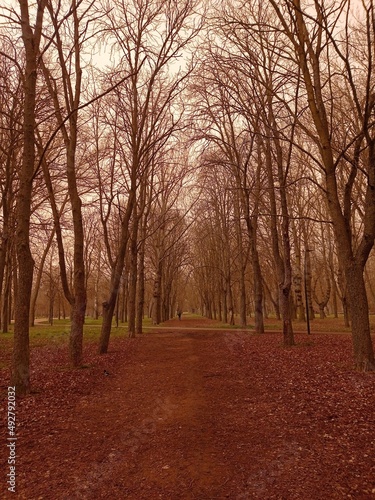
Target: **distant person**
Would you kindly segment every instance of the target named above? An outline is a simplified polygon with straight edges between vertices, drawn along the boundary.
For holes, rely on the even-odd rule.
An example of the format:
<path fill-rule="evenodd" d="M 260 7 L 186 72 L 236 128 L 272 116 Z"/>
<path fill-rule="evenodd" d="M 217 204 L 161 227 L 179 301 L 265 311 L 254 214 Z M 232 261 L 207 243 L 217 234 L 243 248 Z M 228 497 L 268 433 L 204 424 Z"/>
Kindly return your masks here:
<path fill-rule="evenodd" d="M 179 308 L 177 311 L 177 315 L 179 319 L 180 320 L 181 320 L 182 312 Z"/>

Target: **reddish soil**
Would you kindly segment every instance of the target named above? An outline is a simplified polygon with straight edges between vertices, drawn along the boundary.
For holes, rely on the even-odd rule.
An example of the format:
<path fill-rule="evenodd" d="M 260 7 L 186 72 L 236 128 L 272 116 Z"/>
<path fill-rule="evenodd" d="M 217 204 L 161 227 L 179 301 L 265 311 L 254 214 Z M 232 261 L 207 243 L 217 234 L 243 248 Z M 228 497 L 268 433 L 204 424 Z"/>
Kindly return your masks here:
<path fill-rule="evenodd" d="M 1 434 L 1 471 L 0 498 L 69 500 L 80 499 L 172 499 L 262 499 L 375 499 L 375 375 L 352 372 L 350 335 L 296 335 L 297 346 L 287 349 L 282 347 L 280 334 L 270 333 L 261 336 L 237 331 L 202 329 L 215 324 L 206 320 L 168 321 L 169 329 L 153 329 L 135 339 L 113 339 L 108 356 L 95 355 L 96 345 L 86 345 L 87 368 L 74 371 L 66 367 L 66 349 L 60 346 L 39 346 L 32 350 L 34 394 L 17 402 L 17 495 L 6 493 L 7 452 L 5 430 Z M 7 372 L 2 370 L 2 389 L 7 386 Z M 5 401 L 1 405 L 2 421 L 5 422 Z"/>

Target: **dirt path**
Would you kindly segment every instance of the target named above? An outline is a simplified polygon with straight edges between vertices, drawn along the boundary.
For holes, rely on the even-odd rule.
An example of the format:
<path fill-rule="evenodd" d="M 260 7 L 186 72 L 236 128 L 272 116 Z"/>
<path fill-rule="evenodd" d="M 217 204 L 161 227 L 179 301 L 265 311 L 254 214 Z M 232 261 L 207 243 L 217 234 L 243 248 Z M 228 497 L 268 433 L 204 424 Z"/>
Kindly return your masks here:
<path fill-rule="evenodd" d="M 106 415 L 105 422 L 114 433 L 109 438 L 112 444 L 106 443 L 106 450 L 100 449 L 100 462 L 93 471 L 88 468 L 85 479 L 80 485 L 78 498 L 86 491 L 87 498 L 104 498 L 103 492 L 121 499 L 120 490 L 124 498 L 190 498 L 192 485 L 198 491 L 211 491 L 213 499 L 217 491 L 216 478 L 225 473 L 225 464 L 220 461 L 220 449 L 215 440 L 208 410 L 211 404 L 204 377 L 211 377 L 213 366 L 207 358 L 210 343 L 215 334 L 161 334 L 146 338 L 138 352 L 136 365 L 125 367 L 107 377 L 108 388 L 99 408 L 94 401 L 87 410 L 91 422 L 86 422 L 89 429 L 96 423 L 98 412 Z"/>
<path fill-rule="evenodd" d="M 17 499 L 123 499 L 127 500 L 180 499 L 298 499 L 302 500 L 356 498 L 375 498 L 374 433 L 374 420 L 358 421 L 351 434 L 348 429 L 353 417 L 343 400 L 349 397 L 352 402 L 361 387 L 361 398 L 354 403 L 360 415 L 373 413 L 374 378 L 364 378 L 345 369 L 339 371 L 343 386 L 337 380 L 337 361 L 346 364 L 349 350 L 342 356 L 319 368 L 320 382 L 324 384 L 323 395 L 315 392 L 311 380 L 318 380 L 314 366 L 321 357 L 320 347 L 309 345 L 304 337 L 301 348 L 290 351 L 281 348 L 276 336 L 260 337 L 232 332 L 198 330 L 199 324 L 174 322 L 169 325 L 197 328 L 150 333 L 136 339 L 123 361 L 120 347 L 115 344 L 116 357 L 108 364 L 108 376 L 98 369 L 88 373 L 87 388 L 60 409 L 53 419 L 47 415 L 45 421 L 51 431 L 42 430 L 39 422 L 39 436 L 21 432 L 20 458 Z M 338 392 L 323 400 L 324 395 L 335 387 Z M 331 342 L 341 345 L 346 341 L 333 336 Z M 332 384 L 331 369 L 336 372 L 336 384 Z M 347 437 L 342 441 L 343 428 Z"/>
<path fill-rule="evenodd" d="M 58 489 L 65 490 L 69 484 L 69 498 L 122 498 L 126 499 L 181 498 L 223 498 L 224 487 L 236 477 L 235 467 L 217 435 L 221 421 L 221 401 L 215 401 L 217 396 L 212 390 L 218 379 L 224 380 L 229 376 L 223 368 L 222 360 L 213 356 L 213 345 L 223 340 L 221 332 L 196 332 L 187 333 L 161 333 L 144 337 L 136 350 L 136 363 L 114 367 L 92 396 L 82 399 L 76 407 L 68 426 L 60 429 L 59 440 L 63 447 L 70 442 L 66 455 L 71 456 L 68 476 L 60 477 Z"/>

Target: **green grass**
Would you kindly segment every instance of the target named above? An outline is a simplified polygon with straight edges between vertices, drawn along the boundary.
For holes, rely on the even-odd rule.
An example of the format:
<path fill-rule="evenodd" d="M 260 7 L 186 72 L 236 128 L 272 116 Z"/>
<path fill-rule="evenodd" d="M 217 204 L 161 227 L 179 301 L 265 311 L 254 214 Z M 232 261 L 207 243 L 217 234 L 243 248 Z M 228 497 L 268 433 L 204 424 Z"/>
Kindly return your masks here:
<path fill-rule="evenodd" d="M 31 347 L 39 347 L 51 342 L 57 345 L 63 345 L 68 343 L 70 331 L 70 319 L 55 319 L 52 326 L 46 321 L 37 321 L 34 327 L 30 327 L 29 333 Z M 84 328 L 84 342 L 97 342 L 99 339 L 102 321 L 101 319 L 97 320 L 90 318 L 86 318 Z M 119 323 L 118 328 L 113 321 L 111 334 L 111 338 L 127 336 L 128 327 L 127 323 Z M 13 327 L 11 326 L 9 333 L 0 333 L 0 343 L 5 347 L 6 345 L 11 346 L 13 342 Z M 148 317 L 143 322 L 144 327 L 150 326 L 152 322 Z"/>
<path fill-rule="evenodd" d="M 42 345 L 46 340 L 51 341 L 57 344 L 63 344 L 68 342 L 70 331 L 70 322 L 66 320 L 55 320 L 52 326 L 47 323 L 37 324 L 30 328 L 30 344 L 33 346 Z M 84 325 L 84 339 L 87 340 L 99 338 L 100 330 L 99 325 L 93 325 L 89 323 Z"/>

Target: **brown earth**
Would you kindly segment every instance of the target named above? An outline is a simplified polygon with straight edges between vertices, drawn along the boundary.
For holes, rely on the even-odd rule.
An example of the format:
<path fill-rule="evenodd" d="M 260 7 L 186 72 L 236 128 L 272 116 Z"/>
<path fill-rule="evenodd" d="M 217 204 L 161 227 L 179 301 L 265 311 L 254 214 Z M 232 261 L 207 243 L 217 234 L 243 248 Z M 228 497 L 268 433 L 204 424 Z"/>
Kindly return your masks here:
<path fill-rule="evenodd" d="M 35 499 L 146 499 L 238 499 L 375 499 L 375 375 L 351 371 L 351 343 L 349 335 L 297 334 L 297 346 L 287 349 L 282 347 L 280 334 L 256 335 L 244 332 L 208 328 L 215 322 L 189 319 L 168 321 L 168 329 L 153 329 L 135 339 L 112 339 L 109 355 L 97 356 L 95 344 L 86 346 L 87 368 L 73 371 L 66 366 L 66 347 L 42 345 L 32 351 L 34 393 L 17 403 L 17 494 L 6 493 L 7 452 L 4 428 L 1 435 L 2 450 L 1 457 L 2 480 L 0 486 L 0 498 Z M 5 401 L 0 409 L 5 418 Z M 3 376 L 2 387 L 7 383 Z"/>

